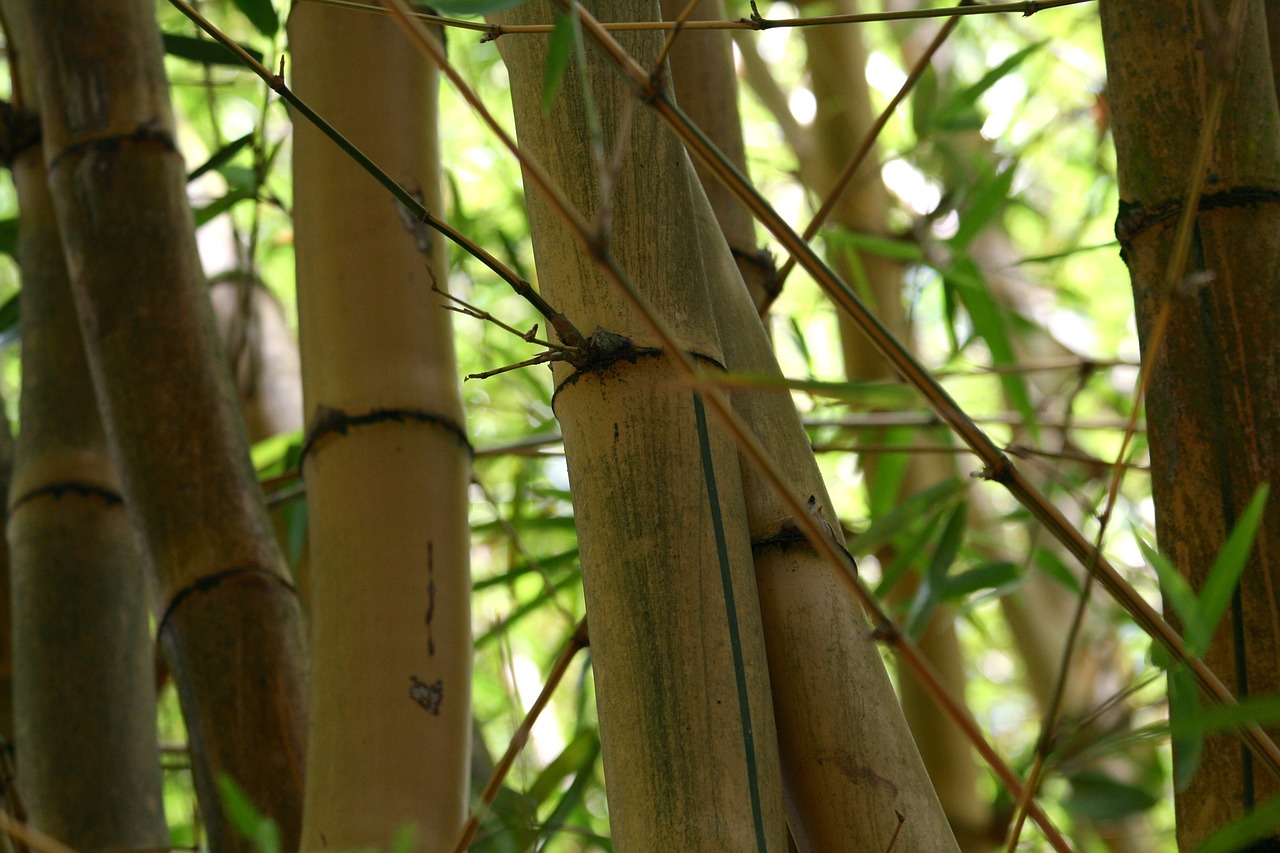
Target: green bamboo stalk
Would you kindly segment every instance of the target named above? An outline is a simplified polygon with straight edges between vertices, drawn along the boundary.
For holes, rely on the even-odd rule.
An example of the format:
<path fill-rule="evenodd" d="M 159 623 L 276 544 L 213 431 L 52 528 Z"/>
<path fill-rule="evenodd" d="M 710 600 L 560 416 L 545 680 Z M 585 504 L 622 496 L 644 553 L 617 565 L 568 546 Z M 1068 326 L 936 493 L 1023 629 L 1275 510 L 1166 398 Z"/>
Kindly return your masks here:
<path fill-rule="evenodd" d="M 562 423 L 579 533 L 614 843 L 620 848 L 740 851 L 787 849 L 764 649 L 750 561 L 750 548 L 732 439 L 712 421 L 705 449 L 699 449 L 694 402 L 647 326 L 607 282 L 560 213 L 569 208 L 596 213 L 608 186 L 612 228 L 595 236 L 674 328 L 678 347 L 712 369 L 722 362 L 697 235 L 691 229 L 696 179 L 681 148 L 643 111 L 629 116 L 626 93 L 591 51 L 586 82 L 576 70 L 567 73 L 548 118 L 541 111 L 544 42 L 525 39 L 500 42 L 510 74 L 520 147 L 543 164 L 545 177 L 565 194 L 550 204 L 530 187 L 530 219 L 543 293 L 580 329 L 594 330 L 592 359 L 557 370 L 556 414 Z M 613 151 L 616 133 L 628 134 L 619 169 L 606 180 L 588 165 L 586 90 L 603 125 L 604 150 Z M 656 2 L 611 3 L 608 13 L 619 18 L 656 16 Z M 504 17 L 504 24 L 547 19 L 547 7 L 537 3 Z M 629 37 L 629 45 L 652 57 L 662 48 L 660 33 Z M 735 669 L 731 622 L 737 625 L 742 665 Z M 703 463 L 714 472 L 717 499 L 710 497 Z M 724 526 L 720 545 L 712 534 L 717 514 Z"/>
<path fill-rule="evenodd" d="M 263 811 L 280 822 L 286 850 L 298 845 L 305 718 L 302 693 L 305 656 L 298 604 L 279 554 L 247 454 L 244 433 L 212 320 L 185 197 L 185 167 L 174 146 L 173 125 L 153 7 L 144 0 L 114 3 L 5 1 L 7 22 L 28 35 L 43 124 L 44 155 L 90 368 L 106 422 L 111 455 L 152 576 L 159 636 L 182 701 L 195 763 L 195 780 L 214 851 L 248 849 L 226 823 L 216 781 L 222 773 L 233 777 Z"/>

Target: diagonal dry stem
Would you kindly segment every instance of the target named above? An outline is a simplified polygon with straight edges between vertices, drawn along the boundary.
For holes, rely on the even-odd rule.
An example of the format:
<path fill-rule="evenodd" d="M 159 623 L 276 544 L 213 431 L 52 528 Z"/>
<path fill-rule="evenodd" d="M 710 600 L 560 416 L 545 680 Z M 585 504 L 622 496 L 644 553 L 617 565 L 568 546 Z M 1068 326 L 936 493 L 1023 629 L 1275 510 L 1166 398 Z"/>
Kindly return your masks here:
<path fill-rule="evenodd" d="M 541 691 L 514 734 L 503 756 L 496 764 L 480 796 L 479 801 L 461 830 L 454 848 L 455 853 L 464 853 L 474 839 L 481 819 L 491 805 L 519 753 L 527 742 L 534 725 L 567 671 L 572 659 L 589 644 L 587 621 L 584 617 L 579 623 L 553 666 Z M 62 851 L 49 851 L 49 853 L 62 853 Z"/>

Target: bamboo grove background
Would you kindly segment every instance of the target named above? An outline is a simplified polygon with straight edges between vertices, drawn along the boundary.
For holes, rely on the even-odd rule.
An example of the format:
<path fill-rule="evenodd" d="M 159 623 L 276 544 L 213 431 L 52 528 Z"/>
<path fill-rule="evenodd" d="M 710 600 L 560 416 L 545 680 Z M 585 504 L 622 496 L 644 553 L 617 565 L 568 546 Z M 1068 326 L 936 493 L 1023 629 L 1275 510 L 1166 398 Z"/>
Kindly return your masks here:
<path fill-rule="evenodd" d="M 901 632 L 878 632 L 906 717 L 960 849 L 1176 850 L 1173 790 L 1201 767 L 1205 733 L 1275 719 L 1266 697 L 1236 715 L 1196 711 L 1194 675 L 1160 646 L 1142 613 L 1160 611 L 1162 581 L 1179 625 L 1172 641 L 1200 654 L 1221 618 L 1253 537 L 1248 531 L 1220 551 L 1202 600 L 1185 590 L 1156 545 L 1132 290 L 1116 237 L 1116 159 L 1097 3 L 1017 4 L 992 14 L 916 18 L 842 3 L 662 3 L 668 19 L 694 13 L 669 55 L 677 101 L 701 123 L 739 111 L 743 162 L 761 197 L 799 233 L 822 211 L 811 243 L 904 346 L 1087 546 L 1101 537 L 1103 558 L 1133 594 L 1118 606 L 1025 504 L 994 482 L 991 460 L 972 452 L 832 304 L 808 269 L 701 173 L 787 379 L 733 371 L 718 383 L 728 392 L 795 400 L 831 500 L 811 518 L 841 527 L 866 588 Z M 379 282 L 376 290 L 327 297 L 295 288 L 295 248 L 310 240 L 317 252 L 422 226 L 340 189 L 305 202 L 309 174 L 349 169 L 353 188 L 373 182 L 222 46 L 169 4 L 156 5 L 197 238 L 283 559 L 303 585 L 356 531 L 387 522 L 386 506 L 410 507 L 423 476 L 470 507 L 472 673 L 445 673 L 469 682 L 473 704 L 472 798 L 439 806 L 444 814 L 479 813 L 471 850 L 611 850 L 573 505 L 542 341 L 565 335 L 470 250 L 443 240 L 403 261 L 421 275 L 395 294 L 386 250 L 307 261 L 316 280 L 346 264 Z M 417 49 L 387 49 L 384 12 L 308 0 L 290 11 L 264 0 L 200 3 L 198 11 L 329 120 L 371 124 L 381 109 L 403 120 L 394 138 L 359 146 L 397 181 L 437 144 L 409 115 L 423 94 L 388 100 L 419 74 Z M 523 280 L 555 293 L 535 268 L 520 164 L 448 81 L 439 88 L 441 186 L 414 186 L 419 202 Z M 531 117 L 585 92 L 575 65 L 595 50 L 587 33 L 558 25 L 540 34 L 490 31 L 468 3 L 439 3 L 449 65 L 505 129 L 514 130 L 511 90 Z M 222 787 L 237 841 L 219 838 L 194 801 L 202 770 L 194 770 L 172 681 L 162 674 L 156 709 L 163 760 L 164 824 L 153 804 L 135 849 L 228 844 L 280 848 L 258 811 L 273 805 Z M 56 366 L 80 375 L 78 391 L 44 399 L 20 374 L 39 359 L 71 358 L 77 346 L 17 339 L 17 269 L 4 264 L 4 404 L 19 443 L 58 442 L 61 422 L 82 423 L 104 494 L 119 493 L 96 418 L 86 365 Z M 301 395 L 319 387 L 360 411 L 397 382 L 406 401 L 378 427 L 438 460 L 364 496 L 354 484 L 377 442 L 324 465 L 316 436 L 363 434 L 339 417 L 303 434 Z M 338 340 L 349 329 L 412 351 L 414 323 L 453 327 L 461 400 L 433 380 L 384 374 L 375 356 L 303 335 L 301 375 L 295 333 L 298 304 L 308 299 Z M 113 553 L 99 577 L 122 579 L 79 592 L 130 614 L 129 630 L 141 633 L 145 602 L 135 554 Z M 353 727 L 385 728 L 388 718 L 359 706 L 311 726 L 337 767 L 362 760 Z M 28 196 L 21 158 L 0 197 L 8 212 L 0 248 L 17 252 L 17 196 L 23 195 L 22 240 L 49 203 Z M 433 625 L 433 641 L 465 643 L 465 588 L 430 580 L 450 620 Z M 903 661 L 903 653 L 929 658 L 942 684 L 965 703 L 977 728 L 944 707 Z M 126 677 L 68 668 L 48 711 Z M 42 516 L 22 501 L 9 522 L 13 560 L 40 543 Z M 340 69 L 348 90 L 310 100 L 307 60 Z M 457 744 L 404 778 L 405 793 L 466 760 Z M 629 127 L 647 107 L 624 99 L 596 106 L 608 127 Z M 417 418 L 456 424 L 475 450 L 469 461 L 454 432 L 423 438 L 403 425 Z M 58 602 L 14 611 L 59 642 Z M 322 795 L 361 812 L 360 789 L 336 775 Z M 1236 835 L 1264 834 L 1279 812 L 1260 795 L 1254 822 Z M 35 495 L 50 472 L 19 462 L 11 476 Z M 831 206 L 824 202 L 856 153 L 865 165 Z M 89 522 L 95 531 L 124 524 L 118 497 Z M 356 659 L 311 674 L 345 681 L 371 666 Z M 963 729 L 979 732 L 1004 766 L 995 770 L 974 751 Z M 1175 762 L 1167 720 L 1170 701 L 1184 704 Z M 425 672 L 410 685 L 424 708 L 439 701 Z M 336 229 L 306 218 L 303 208 L 340 210 Z M 408 850 L 420 843 L 388 827 L 381 846 Z M 498 51 L 536 71 L 510 82 Z M 714 50 L 730 76 L 697 78 Z M 353 584 L 399 583 L 392 565 Z M 492 770 L 514 739 L 520 748 L 503 776 Z M 602 144 L 604 160 L 652 154 Z M 121 663 L 129 678 L 148 677 L 150 660 Z M 1239 514 L 1241 527 L 1257 526 L 1261 498 Z M 298 615 L 279 602 L 255 605 L 289 622 Z M 340 586 L 321 593 L 340 603 L 360 593 Z M 334 545 L 307 534 L 322 518 Z M 22 819 L 20 774 L 9 814 Z M 304 845 L 329 843 L 304 822 Z M 1217 826 L 1199 827 L 1186 845 L 1203 843 Z M 447 825 L 432 848 L 446 849 L 456 833 Z M 1025 799 L 1008 775 L 1035 781 Z M 285 630 L 268 642 L 287 649 L 296 639 Z M 747 24 L 703 30 L 695 19 Z M 1202 849 L 1236 850 L 1229 836 Z M 52 840 L 14 841 L 54 851 Z M 818 14 L 846 18 L 798 26 Z M 404 601 L 428 594 L 408 583 Z"/>

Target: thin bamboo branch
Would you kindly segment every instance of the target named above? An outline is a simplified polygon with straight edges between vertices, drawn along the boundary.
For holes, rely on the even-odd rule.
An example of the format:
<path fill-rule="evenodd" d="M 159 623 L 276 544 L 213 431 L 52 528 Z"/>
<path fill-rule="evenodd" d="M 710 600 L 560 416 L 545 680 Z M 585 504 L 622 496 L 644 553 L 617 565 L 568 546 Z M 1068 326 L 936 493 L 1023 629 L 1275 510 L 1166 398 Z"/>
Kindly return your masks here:
<path fill-rule="evenodd" d="M 534 725 L 567 671 L 572 660 L 578 652 L 589 645 L 588 627 L 585 616 L 579 623 L 553 666 L 541 691 L 514 734 L 503 756 L 496 764 L 472 813 L 463 827 L 454 848 L 455 853 L 464 853 L 474 839 L 481 819 L 493 802 L 516 758 L 528 740 Z"/>

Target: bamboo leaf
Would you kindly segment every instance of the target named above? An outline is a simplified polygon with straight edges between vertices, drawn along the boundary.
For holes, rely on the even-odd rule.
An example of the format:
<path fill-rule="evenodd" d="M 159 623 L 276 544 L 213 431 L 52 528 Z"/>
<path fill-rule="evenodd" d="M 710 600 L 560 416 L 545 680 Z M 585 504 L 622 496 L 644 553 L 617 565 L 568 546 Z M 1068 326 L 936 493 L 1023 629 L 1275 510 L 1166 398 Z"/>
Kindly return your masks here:
<path fill-rule="evenodd" d="M 1200 619 L 1194 634 L 1190 625 L 1186 631 L 1188 645 L 1202 652 L 1207 649 L 1216 628 L 1230 603 L 1253 546 L 1270 487 L 1264 483 L 1259 486 L 1216 558 L 1205 578 L 1199 596 Z"/>
<path fill-rule="evenodd" d="M 869 554 L 901 532 L 907 530 L 911 524 L 946 509 L 950 500 L 967 486 L 967 482 L 959 478 L 952 478 L 938 483 L 910 497 L 890 512 L 876 519 L 860 534 L 854 537 L 849 544 L 849 551 L 855 555 Z"/>
<path fill-rule="evenodd" d="M 911 459 L 910 454 L 905 452 L 898 453 L 887 452 L 877 455 L 874 477 L 867 477 L 869 515 L 874 518 L 890 511 L 899 498 Z M 905 446 L 911 442 L 915 434 L 915 430 L 909 427 L 891 427 L 884 430 L 881 436 L 883 443 L 890 446 Z"/>
<path fill-rule="evenodd" d="M 1158 796 L 1146 787 L 1126 783 L 1100 771 L 1085 771 L 1071 777 L 1071 792 L 1063 802 L 1064 807 L 1075 816 L 1085 818 L 1091 821 L 1116 821 L 1151 809 L 1159 800 Z"/>
<path fill-rule="evenodd" d="M 599 752 L 599 741 L 597 733 L 590 729 L 582 729 L 570 742 L 559 755 L 546 766 L 528 789 L 528 795 L 536 804 L 540 805 L 559 789 L 565 779 L 590 768 Z"/>
<path fill-rule="evenodd" d="M 904 629 L 909 636 L 918 637 L 923 630 L 933 610 L 940 601 L 948 573 L 954 563 L 964 536 L 967 521 L 968 503 L 960 500 L 952 509 L 944 526 L 927 569 L 923 576 L 904 623 Z"/>
<path fill-rule="evenodd" d="M 499 790 L 482 825 L 483 829 L 476 840 L 468 849 L 470 853 L 523 853 L 533 848 L 538 836 L 536 825 L 536 806 L 530 798 L 504 785 Z"/>
<path fill-rule="evenodd" d="M 1164 599 L 1173 609 L 1188 630 L 1200 620 L 1200 604 L 1194 592 L 1170 560 L 1150 545 L 1135 531 L 1134 535 L 1141 551 L 1156 572 Z"/>
<path fill-rule="evenodd" d="M 522 603 L 514 609 L 503 619 L 493 625 L 477 637 L 474 644 L 477 650 L 511 630 L 513 626 L 529 615 L 541 609 L 545 606 L 549 596 L 545 588 L 538 595 L 528 601 Z M 551 582 L 551 591 L 558 592 L 579 581 L 577 572 Z"/>
<path fill-rule="evenodd" d="M 388 853 L 413 853 L 418 847 L 418 835 L 416 822 L 407 822 L 398 827 L 388 848 Z"/>
<path fill-rule="evenodd" d="M 244 838 L 252 842 L 260 853 L 280 853 L 281 842 L 279 829 L 275 821 L 261 813 L 252 802 L 245 791 L 228 775 L 222 774 L 217 780 L 223 807 L 227 818 L 238 833 Z"/>
<path fill-rule="evenodd" d="M 1054 253 L 1025 257 L 1018 261 L 1017 265 L 1037 263 L 1046 263 L 1064 259 L 1080 254 L 1103 249 L 1115 249 L 1119 247 L 1118 241 L 1111 241 L 1102 243 L 1077 246 Z"/>
<path fill-rule="evenodd" d="M 1201 713 L 1196 683 L 1191 673 L 1186 667 L 1179 666 L 1169 670 L 1168 684 L 1170 719 L 1194 719 Z M 1173 772 L 1175 789 L 1183 790 L 1194 774 L 1203 753 L 1203 736 L 1192 733 L 1171 735 L 1173 746 L 1174 763 Z"/>
<path fill-rule="evenodd" d="M 963 304 L 973 323 L 975 333 L 985 341 L 995 364 L 1001 366 L 1015 366 L 1017 361 L 1008 330 L 1005 313 L 993 297 L 982 273 L 970 259 L 958 259 L 953 270 L 943 271 L 943 277 L 954 284 L 952 290 Z M 1039 433 L 1035 410 L 1023 375 L 1016 372 L 1005 372 L 1000 375 L 1000 382 L 1012 406 L 1020 415 L 1026 428 L 1035 436 Z"/>
<path fill-rule="evenodd" d="M 209 171 L 216 170 L 227 164 L 232 159 L 247 145 L 254 139 L 254 133 L 250 132 L 228 143 L 212 155 L 202 164 L 188 174 L 187 181 L 193 181 Z"/>
<path fill-rule="evenodd" d="M 956 601 L 979 591 L 988 590 L 992 591 L 1003 590 L 1021 581 L 1021 574 L 1017 564 L 1009 561 L 993 561 L 976 566 L 947 578 L 939 595 L 940 600 L 944 602 Z"/>
<path fill-rule="evenodd" d="M 162 38 L 165 50 L 169 55 L 207 65 L 218 65 L 241 66 L 241 60 L 228 49 L 215 41 L 171 33 L 163 33 Z M 256 60 L 262 63 L 264 56 L 262 52 L 241 43 L 240 47 Z"/>
<path fill-rule="evenodd" d="M 935 513 L 924 518 L 924 526 L 917 531 L 913 531 L 913 535 L 900 537 L 894 552 L 893 560 L 887 566 L 882 567 L 881 578 L 876 587 L 876 596 L 883 599 L 911 566 L 916 565 L 921 554 L 929 544 L 935 540 L 936 532 L 943 522 L 942 516 Z"/>
<path fill-rule="evenodd" d="M 248 190 L 233 190 L 225 195 L 193 211 L 196 228 L 202 226 L 223 213 L 227 212 L 237 203 L 255 198 L 257 194 Z"/>
<path fill-rule="evenodd" d="M 544 69 L 544 80 L 541 103 L 543 115 L 548 115 L 558 92 L 574 46 L 575 30 L 577 23 L 577 16 L 572 14 L 560 14 L 557 19 L 549 43 Z"/>
<path fill-rule="evenodd" d="M 1000 80 L 1007 76 L 1047 42 L 1041 41 L 1028 46 L 1014 53 L 994 68 L 990 69 L 976 82 L 952 95 L 932 118 L 932 123 L 935 128 L 947 130 L 972 129 L 975 115 L 980 128 L 982 119 L 975 108 L 980 97 Z"/>
<path fill-rule="evenodd" d="M 574 808 L 582 801 L 584 792 L 593 779 L 592 770 L 599 758 L 600 748 L 598 735 L 591 730 L 595 747 L 587 754 L 582 755 L 580 763 L 574 770 L 574 779 L 544 823 L 544 834 L 547 840 L 555 836 L 560 828 L 564 825 Z M 605 849 L 611 849 L 610 845 Z"/>
<path fill-rule="evenodd" d="M 260 33 L 269 38 L 274 37 L 279 29 L 279 16 L 271 0 L 233 0 L 235 5 L 249 20 Z"/>
<path fill-rule="evenodd" d="M 1074 594 L 1079 594 L 1081 587 L 1078 577 L 1052 548 L 1037 546 L 1032 555 L 1032 559 L 1036 567 Z"/>
<path fill-rule="evenodd" d="M 1266 695 L 1249 697 L 1240 700 L 1235 705 L 1206 707 L 1191 715 L 1172 718 L 1169 727 L 1172 734 L 1183 736 L 1202 736 L 1207 734 L 1234 731 L 1250 724 L 1269 726 L 1280 722 L 1280 692 Z"/>
<path fill-rule="evenodd" d="M 18 218 L 7 218 L 0 221 L 0 252 L 11 256 L 15 256 L 17 248 L 18 230 Z"/>
<path fill-rule="evenodd" d="M 861 233 L 838 228 L 833 228 L 823 231 L 823 239 L 833 245 L 904 262 L 922 262 L 924 258 L 923 250 L 917 242 L 890 238 L 871 234 Z"/>
<path fill-rule="evenodd" d="M 966 209 L 960 218 L 960 223 L 956 233 L 947 242 L 957 254 L 966 251 L 978 234 L 993 221 L 1008 201 L 1016 169 L 1013 163 L 999 171 L 990 173 L 980 182 L 971 195 Z"/>
<path fill-rule="evenodd" d="M 1273 836 L 1280 821 L 1280 797 L 1271 797 L 1240 818 L 1220 828 L 1207 838 L 1194 853 L 1242 853 L 1242 851 L 1274 849 L 1274 845 L 1267 847 L 1247 847 L 1251 842 L 1262 841 Z"/>

